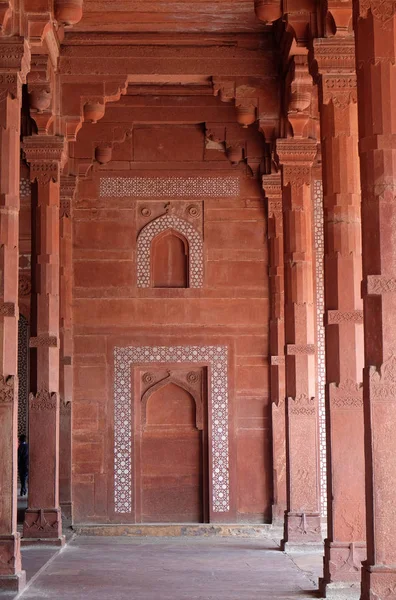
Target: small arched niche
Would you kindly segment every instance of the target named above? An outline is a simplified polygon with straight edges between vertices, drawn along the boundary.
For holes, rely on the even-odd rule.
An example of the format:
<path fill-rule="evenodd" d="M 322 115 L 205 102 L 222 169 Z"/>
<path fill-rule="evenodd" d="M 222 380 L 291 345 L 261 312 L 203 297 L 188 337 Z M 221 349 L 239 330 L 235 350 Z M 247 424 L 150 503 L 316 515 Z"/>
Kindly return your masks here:
<path fill-rule="evenodd" d="M 153 288 L 188 288 L 188 280 L 189 248 L 186 238 L 179 233 L 172 229 L 167 229 L 152 239 L 151 250 L 151 262 L 152 284 Z"/>
<path fill-rule="evenodd" d="M 184 427 L 196 429 L 196 404 L 194 398 L 188 391 L 174 383 L 171 382 L 155 390 L 147 400 L 146 409 L 146 426 L 151 427 L 168 427 L 175 428 Z"/>

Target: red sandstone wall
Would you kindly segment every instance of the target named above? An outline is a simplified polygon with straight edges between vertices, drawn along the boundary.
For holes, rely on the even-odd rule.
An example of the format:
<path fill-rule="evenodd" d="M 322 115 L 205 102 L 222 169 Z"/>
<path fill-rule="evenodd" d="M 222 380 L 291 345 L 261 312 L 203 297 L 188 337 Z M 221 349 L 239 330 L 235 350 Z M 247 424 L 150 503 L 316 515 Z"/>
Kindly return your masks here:
<path fill-rule="evenodd" d="M 228 345 L 230 353 L 229 392 L 231 414 L 231 513 L 227 519 L 260 522 L 270 519 L 271 494 L 270 413 L 268 382 L 268 294 L 266 220 L 258 182 L 248 175 L 245 164 L 233 169 L 223 153 L 205 150 L 203 126 L 169 125 L 139 126 L 113 151 L 113 162 L 94 171 L 91 178 L 80 183 L 74 209 L 74 348 L 73 453 L 73 493 L 75 522 L 129 521 L 131 516 L 113 515 L 113 352 L 114 346 L 214 344 Z M 137 207 L 160 202 L 167 203 L 168 199 L 98 198 L 99 176 L 115 176 L 144 177 L 240 176 L 241 192 L 238 198 L 202 198 L 204 207 L 203 225 L 204 241 L 204 285 L 202 289 L 142 289 L 136 287 L 136 237 L 141 215 Z M 258 144 L 259 134 L 251 131 L 252 143 Z M 105 118 L 111 120 L 112 114 L 110 109 Z"/>

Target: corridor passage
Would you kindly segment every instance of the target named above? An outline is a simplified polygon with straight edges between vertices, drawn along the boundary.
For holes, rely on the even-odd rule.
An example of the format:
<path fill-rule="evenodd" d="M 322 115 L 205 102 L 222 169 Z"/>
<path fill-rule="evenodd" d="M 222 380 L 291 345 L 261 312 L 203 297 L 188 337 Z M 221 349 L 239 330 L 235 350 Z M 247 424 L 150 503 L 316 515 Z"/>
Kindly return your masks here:
<path fill-rule="evenodd" d="M 213 538 L 138 538 L 116 537 L 77 537 L 45 568 L 20 596 L 22 600 L 151 600 L 287 600 L 315 597 L 315 585 L 304 573 L 297 568 L 291 558 L 280 551 L 278 545 L 270 539 Z"/>

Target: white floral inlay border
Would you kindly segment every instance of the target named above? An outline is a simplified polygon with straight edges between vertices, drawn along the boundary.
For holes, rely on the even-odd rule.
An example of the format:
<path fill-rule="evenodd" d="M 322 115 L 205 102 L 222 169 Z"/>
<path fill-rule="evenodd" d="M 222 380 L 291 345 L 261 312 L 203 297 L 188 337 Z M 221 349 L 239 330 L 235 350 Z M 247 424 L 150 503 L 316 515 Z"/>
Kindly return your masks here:
<path fill-rule="evenodd" d="M 114 416 L 115 420 L 114 443 L 114 500 L 116 513 L 128 513 L 132 511 L 132 412 L 131 365 L 136 364 L 205 362 L 211 367 L 210 380 L 209 408 L 211 419 L 211 429 L 210 433 L 212 461 L 212 496 L 211 500 L 213 512 L 222 513 L 230 511 L 228 409 L 228 350 L 226 346 L 187 346 L 159 347 L 143 346 L 141 347 L 115 347 L 114 352 Z"/>
<path fill-rule="evenodd" d="M 141 197 L 145 198 L 158 197 L 174 198 L 213 197 L 235 197 L 239 195 L 239 177 L 233 177 L 122 177 L 102 177 L 100 180 L 99 193 L 101 197 Z"/>
<path fill-rule="evenodd" d="M 315 180 L 313 188 L 314 198 L 314 234 L 316 261 L 316 299 L 317 321 L 317 372 L 319 423 L 320 465 L 320 485 L 321 513 L 324 518 L 327 514 L 326 444 L 326 423 L 325 400 L 325 379 L 326 375 L 325 358 L 325 329 L 323 323 L 324 312 L 325 308 L 324 301 L 324 221 L 323 198 L 323 186 L 321 180 Z"/>
<path fill-rule="evenodd" d="M 189 248 L 189 288 L 201 288 L 203 284 L 203 244 L 201 236 L 194 228 L 191 224 L 175 216 L 166 214 L 150 222 L 143 228 L 139 234 L 137 242 L 137 287 L 146 288 L 151 286 L 151 263 L 150 261 L 152 240 L 159 234 L 168 229 L 173 229 L 182 234 L 187 240 Z"/>

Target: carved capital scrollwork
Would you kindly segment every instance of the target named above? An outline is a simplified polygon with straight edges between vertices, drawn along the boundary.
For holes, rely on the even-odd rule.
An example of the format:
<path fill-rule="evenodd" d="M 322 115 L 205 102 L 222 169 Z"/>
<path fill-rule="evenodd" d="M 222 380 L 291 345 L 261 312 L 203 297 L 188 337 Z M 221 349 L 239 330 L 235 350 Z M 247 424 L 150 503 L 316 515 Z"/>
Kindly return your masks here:
<path fill-rule="evenodd" d="M 24 138 L 23 149 L 25 153 L 26 159 L 30 164 L 30 174 L 32 182 L 36 180 L 39 184 L 46 185 L 51 181 L 58 182 L 60 177 L 60 171 L 66 159 L 66 154 L 65 139 L 61 136 L 52 136 L 38 135 Z"/>

